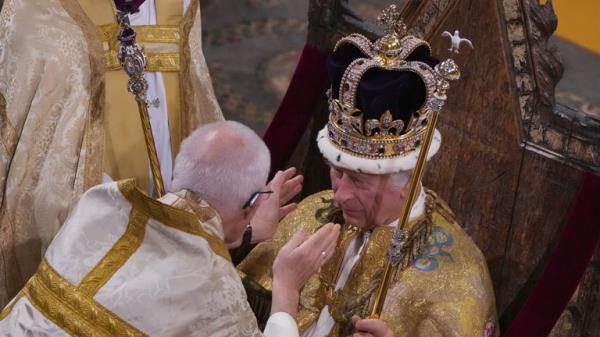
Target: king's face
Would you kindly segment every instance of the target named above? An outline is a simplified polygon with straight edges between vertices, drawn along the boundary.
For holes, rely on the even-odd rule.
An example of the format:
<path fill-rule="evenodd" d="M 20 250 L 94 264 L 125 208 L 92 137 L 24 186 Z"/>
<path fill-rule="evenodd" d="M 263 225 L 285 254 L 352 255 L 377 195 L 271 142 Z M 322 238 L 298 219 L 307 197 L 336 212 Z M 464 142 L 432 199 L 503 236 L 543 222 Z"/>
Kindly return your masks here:
<path fill-rule="evenodd" d="M 362 229 L 368 229 L 377 226 L 384 226 L 389 224 L 393 221 L 398 218 L 400 208 L 403 204 L 404 200 L 403 188 L 394 185 L 389 175 L 376 175 L 359 173 L 343 169 L 330 165 L 330 174 L 332 189 L 334 193 L 334 199 L 336 203 L 341 209 L 346 223 Z"/>

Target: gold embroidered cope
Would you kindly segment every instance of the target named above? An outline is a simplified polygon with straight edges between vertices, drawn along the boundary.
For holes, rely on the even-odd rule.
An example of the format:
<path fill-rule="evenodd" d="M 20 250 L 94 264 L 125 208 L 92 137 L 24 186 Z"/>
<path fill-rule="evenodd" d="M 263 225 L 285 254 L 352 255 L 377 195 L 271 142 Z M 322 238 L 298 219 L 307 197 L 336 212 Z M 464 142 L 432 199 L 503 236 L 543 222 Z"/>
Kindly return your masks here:
<path fill-rule="evenodd" d="M 97 336 L 102 337 L 107 336 L 147 336 L 105 308 L 88 295 L 67 281 L 50 266 L 44 258 L 36 274 L 28 282 L 22 292 L 39 311 L 50 320 L 70 334 L 76 336 Z"/>
<path fill-rule="evenodd" d="M 98 293 L 138 250 L 144 241 L 149 220 L 154 220 L 165 226 L 205 239 L 213 252 L 222 257 L 230 263 L 230 256 L 223 240 L 203 228 L 199 221 L 212 221 L 219 216 L 209 207 L 193 207 L 193 214 L 185 210 L 174 207 L 148 197 L 136 187 L 134 179 L 117 181 L 118 190 L 132 206 L 125 231 L 82 279 L 78 286 L 73 284 L 54 269 L 49 261 L 44 258 L 37 271 L 29 280 L 14 300 L 0 314 L 0 321 L 9 316 L 16 303 L 24 297 L 44 316 L 64 331 L 74 336 L 125 336 L 129 337 L 146 336 L 146 334 L 112 312 L 94 298 Z"/>
<path fill-rule="evenodd" d="M 426 191 L 425 215 L 408 224 L 409 240 L 427 233 L 427 239 L 424 245 L 415 244 L 410 266 L 398 272 L 393 279 L 381 318 L 392 328 L 396 337 L 453 336 L 478 337 L 483 335 L 486 324 L 495 324 L 496 319 L 494 295 L 486 264 L 482 254 L 454 219 L 454 215 L 447 205 L 433 191 Z M 302 335 L 319 319 L 322 308 L 326 306 L 335 323 L 328 337 L 347 336 L 348 321 L 353 313 L 365 317 L 368 313 L 375 289 L 382 275 L 388 247 L 393 233 L 394 227 L 376 227 L 370 235 L 358 260 L 351 270 L 345 285 L 341 289 L 334 291 L 347 247 L 361 233 L 351 226 L 344 225 L 332 258 L 307 283 L 301 291 L 297 320 Z M 295 211 L 282 220 L 273 239 L 258 245 L 238 267 L 240 273 L 248 285 L 254 285 L 257 291 L 247 286 L 249 300 L 253 303 L 267 303 L 260 300 L 272 285 L 270 266 L 278 251 L 301 226 L 306 226 L 308 232 L 313 232 L 328 221 L 341 221 L 332 219 L 333 195 L 331 190 L 316 193 L 304 199 Z M 264 308 L 256 308 L 258 312 L 265 312 Z"/>

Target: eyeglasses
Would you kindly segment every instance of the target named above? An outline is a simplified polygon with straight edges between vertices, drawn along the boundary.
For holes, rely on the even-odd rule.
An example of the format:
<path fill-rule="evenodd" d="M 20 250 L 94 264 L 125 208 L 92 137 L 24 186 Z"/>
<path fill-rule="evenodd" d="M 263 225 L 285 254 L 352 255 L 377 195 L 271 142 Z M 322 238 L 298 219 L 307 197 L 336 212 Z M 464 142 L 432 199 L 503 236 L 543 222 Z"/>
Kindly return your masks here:
<path fill-rule="evenodd" d="M 245 203 L 242 208 L 242 209 L 251 208 L 256 202 L 261 194 L 271 194 L 274 192 L 272 191 L 260 191 L 253 193 L 250 197 Z"/>

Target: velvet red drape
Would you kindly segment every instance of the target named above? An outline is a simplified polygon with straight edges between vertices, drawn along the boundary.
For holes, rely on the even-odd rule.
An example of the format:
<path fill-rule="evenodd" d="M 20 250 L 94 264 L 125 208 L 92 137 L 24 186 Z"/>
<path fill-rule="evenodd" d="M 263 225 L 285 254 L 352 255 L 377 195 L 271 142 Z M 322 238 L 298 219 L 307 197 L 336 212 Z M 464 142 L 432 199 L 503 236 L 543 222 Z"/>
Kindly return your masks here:
<path fill-rule="evenodd" d="M 593 256 L 600 241 L 600 176 L 592 173 L 586 173 L 583 177 L 580 189 L 575 200 L 569 217 L 558 244 L 543 273 L 531 292 L 522 308 L 503 337 L 544 337 L 549 334 L 577 288 L 589 263 Z"/>
<path fill-rule="evenodd" d="M 319 101 L 324 97 L 327 83 L 326 55 L 316 48 L 309 45 L 305 45 L 298 64 L 286 93 L 276 113 L 263 138 L 271 152 L 271 176 L 278 170 L 282 169 L 285 164 L 289 159 L 307 127 Z"/>

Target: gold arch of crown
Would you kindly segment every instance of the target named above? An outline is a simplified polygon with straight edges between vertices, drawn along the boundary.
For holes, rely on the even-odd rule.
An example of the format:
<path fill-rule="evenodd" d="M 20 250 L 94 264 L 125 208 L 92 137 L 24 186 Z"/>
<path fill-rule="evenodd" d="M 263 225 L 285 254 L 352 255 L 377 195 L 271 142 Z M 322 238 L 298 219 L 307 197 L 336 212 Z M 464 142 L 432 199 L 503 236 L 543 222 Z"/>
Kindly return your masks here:
<path fill-rule="evenodd" d="M 433 111 L 440 111 L 444 105 L 450 80 L 457 80 L 460 76 L 460 71 L 453 59 L 448 59 L 431 68 L 428 64 L 418 61 L 406 61 L 407 57 L 419 47 L 425 47 L 431 52 L 430 43 L 411 35 L 406 35 L 406 27 L 400 19 L 399 11 L 392 4 L 377 18 L 386 28 L 387 34 L 373 43 L 362 34 L 351 34 L 339 40 L 336 44 L 334 52 L 342 45 L 350 44 L 359 49 L 367 57 L 355 59 L 345 70 L 340 83 L 338 99 L 334 99 L 330 89 L 329 94 L 329 121 L 327 126 L 329 139 L 340 149 L 355 156 L 376 159 L 404 156 L 418 147 L 425 132 L 428 118 Z M 419 76 L 425 85 L 426 97 L 424 103 L 410 119 L 407 124 L 402 120 L 394 120 L 390 112 L 386 111 L 379 119 L 364 120 L 363 113 L 355 106 L 358 86 L 364 74 L 373 67 L 387 71 L 412 72 Z"/>

